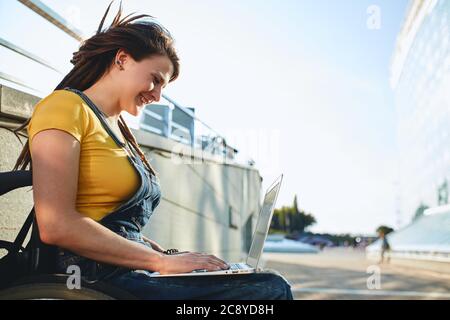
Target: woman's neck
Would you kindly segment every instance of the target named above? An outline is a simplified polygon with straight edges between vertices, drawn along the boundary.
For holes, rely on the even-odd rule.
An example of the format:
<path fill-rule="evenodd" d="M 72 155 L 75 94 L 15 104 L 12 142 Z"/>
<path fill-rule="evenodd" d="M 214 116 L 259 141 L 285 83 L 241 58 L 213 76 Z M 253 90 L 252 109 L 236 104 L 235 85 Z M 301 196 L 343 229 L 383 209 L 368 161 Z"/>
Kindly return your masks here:
<path fill-rule="evenodd" d="M 108 83 L 107 79 L 103 79 L 105 80 L 100 80 L 92 86 L 84 91 L 82 92 L 87 95 L 100 110 L 106 115 L 108 122 L 117 123 L 121 112 L 118 93 L 119 92 L 112 84 Z"/>

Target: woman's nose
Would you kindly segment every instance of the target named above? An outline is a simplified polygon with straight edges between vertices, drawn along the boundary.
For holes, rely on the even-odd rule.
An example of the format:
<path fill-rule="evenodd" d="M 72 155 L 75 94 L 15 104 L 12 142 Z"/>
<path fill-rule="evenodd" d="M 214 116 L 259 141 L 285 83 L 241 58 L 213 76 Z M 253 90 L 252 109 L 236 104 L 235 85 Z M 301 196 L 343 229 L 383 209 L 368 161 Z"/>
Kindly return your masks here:
<path fill-rule="evenodd" d="M 153 90 L 152 95 L 154 101 L 159 102 L 161 97 L 161 90 Z"/>

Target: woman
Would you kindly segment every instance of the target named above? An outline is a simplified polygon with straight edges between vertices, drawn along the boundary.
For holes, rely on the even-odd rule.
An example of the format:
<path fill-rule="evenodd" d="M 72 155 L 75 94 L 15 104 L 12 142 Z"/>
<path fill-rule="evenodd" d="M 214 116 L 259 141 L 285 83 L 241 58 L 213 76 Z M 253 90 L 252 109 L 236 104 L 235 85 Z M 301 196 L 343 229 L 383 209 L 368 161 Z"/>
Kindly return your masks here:
<path fill-rule="evenodd" d="M 64 273 L 69 265 L 78 265 L 86 278 L 93 280 L 100 279 L 118 286 L 143 299 L 292 299 L 290 287 L 283 277 L 269 272 L 240 276 L 212 276 L 160 278 L 149 278 L 150 273 L 156 271 L 162 274 L 182 273 L 200 269 L 214 271 L 228 268 L 227 263 L 212 255 L 192 252 L 169 254 L 153 240 L 145 238 L 141 232 L 161 198 L 159 180 L 121 115 L 123 111 L 137 116 L 144 105 L 160 100 L 162 89 L 179 76 L 179 62 L 170 33 L 156 22 L 145 18 L 153 18 L 148 15 L 121 18 L 121 7 L 108 30 L 101 30 L 110 8 L 110 3 L 95 35 L 83 43 L 71 62 L 75 66 L 51 94 L 37 104 L 31 118 L 17 131 L 27 127 L 29 138 L 15 166 L 24 169 L 30 162 L 33 173 L 33 187 L 36 217 L 42 242 L 58 248 L 57 270 Z"/>

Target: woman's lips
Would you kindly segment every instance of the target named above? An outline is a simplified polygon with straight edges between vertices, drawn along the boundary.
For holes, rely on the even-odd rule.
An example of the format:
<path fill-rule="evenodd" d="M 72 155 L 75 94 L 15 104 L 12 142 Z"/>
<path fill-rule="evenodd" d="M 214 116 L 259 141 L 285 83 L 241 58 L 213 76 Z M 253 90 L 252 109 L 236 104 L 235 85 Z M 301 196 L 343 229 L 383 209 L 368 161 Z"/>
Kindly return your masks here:
<path fill-rule="evenodd" d="M 138 96 L 142 104 L 149 104 L 150 102 L 150 100 L 146 99 L 144 96 L 140 95 Z"/>

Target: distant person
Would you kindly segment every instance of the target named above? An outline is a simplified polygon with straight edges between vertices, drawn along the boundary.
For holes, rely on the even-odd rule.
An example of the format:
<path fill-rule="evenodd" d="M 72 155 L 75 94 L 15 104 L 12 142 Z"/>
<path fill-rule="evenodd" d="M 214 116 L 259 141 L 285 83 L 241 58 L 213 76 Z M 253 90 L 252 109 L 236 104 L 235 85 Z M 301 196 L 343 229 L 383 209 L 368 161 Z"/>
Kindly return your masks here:
<path fill-rule="evenodd" d="M 388 241 L 384 232 L 381 232 L 379 233 L 380 237 L 381 242 L 382 240 L 381 247 L 381 252 L 380 263 L 383 263 L 384 261 L 384 256 L 386 252 L 390 253 L 390 245 Z M 390 256 L 388 255 L 387 255 L 387 260 L 388 264 L 390 260 Z"/>

